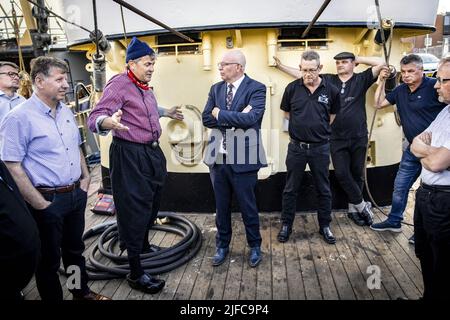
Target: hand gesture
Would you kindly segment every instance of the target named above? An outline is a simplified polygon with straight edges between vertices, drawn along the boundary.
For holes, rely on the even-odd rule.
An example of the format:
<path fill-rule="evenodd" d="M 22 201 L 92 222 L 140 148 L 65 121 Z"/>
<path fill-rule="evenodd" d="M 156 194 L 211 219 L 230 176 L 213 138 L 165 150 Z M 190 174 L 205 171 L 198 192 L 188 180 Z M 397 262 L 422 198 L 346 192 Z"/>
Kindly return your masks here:
<path fill-rule="evenodd" d="M 111 120 L 109 124 L 110 128 L 106 127 L 108 129 L 123 131 L 129 130 L 129 128 L 128 127 L 123 125 L 120 123 L 122 115 L 122 110 L 119 109 L 118 111 L 113 114 L 110 118 Z M 107 119 L 106 118 L 104 122 L 106 122 Z"/>
<path fill-rule="evenodd" d="M 181 110 L 181 106 L 175 106 L 167 110 L 166 111 L 166 115 L 171 118 L 176 120 L 180 120 L 180 121 L 184 119 L 184 118 L 183 114 Z"/>

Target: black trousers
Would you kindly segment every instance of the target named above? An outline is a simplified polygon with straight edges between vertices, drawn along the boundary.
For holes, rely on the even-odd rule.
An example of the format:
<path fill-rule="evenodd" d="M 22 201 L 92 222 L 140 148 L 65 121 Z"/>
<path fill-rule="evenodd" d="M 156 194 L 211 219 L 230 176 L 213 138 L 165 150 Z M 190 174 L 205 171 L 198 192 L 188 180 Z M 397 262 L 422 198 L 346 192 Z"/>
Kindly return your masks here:
<path fill-rule="evenodd" d="M 288 151 L 286 160 L 287 172 L 287 178 L 282 197 L 282 208 L 281 219 L 283 224 L 292 225 L 295 217 L 297 197 L 299 188 L 301 184 L 305 169 L 308 163 L 313 177 L 318 198 L 318 219 L 320 228 L 329 226 L 331 219 L 331 193 L 329 179 L 330 147 L 329 143 L 313 147 L 306 149 L 295 143 L 290 142 L 288 146 Z"/>
<path fill-rule="evenodd" d="M 140 144 L 114 138 L 110 148 L 110 171 L 112 187 L 112 191 L 117 212 L 117 219 L 120 238 L 127 250 L 129 259 L 134 261 L 138 258 L 142 251 L 148 244 L 148 233 L 155 220 L 158 213 L 159 209 L 163 186 L 167 176 L 166 161 L 163 153 L 159 146 L 152 148 L 151 145 Z M 131 269 L 132 273 L 137 272 Z"/>
<path fill-rule="evenodd" d="M 415 250 L 417 256 L 420 260 L 424 284 L 424 299 L 441 299 L 450 300 L 450 205 L 450 187 L 445 191 L 441 191 L 423 186 L 416 191 L 416 198 L 414 216 Z"/>
<path fill-rule="evenodd" d="M 46 200 L 51 201 L 51 205 L 44 210 L 36 210 L 30 207 L 30 209 L 35 219 L 40 233 L 41 247 L 41 259 L 36 272 L 36 282 L 38 290 L 42 300 L 63 300 L 63 293 L 58 274 L 61 258 L 66 269 L 70 266 L 77 266 L 80 272 L 79 287 L 69 288 L 69 291 L 76 295 L 83 295 L 88 293 L 89 289 L 87 285 L 88 279 L 83 254 L 85 247 L 82 240 L 85 224 L 85 210 L 87 198 L 87 193 L 77 187 L 74 191 L 63 193 L 47 194 L 43 195 Z M 78 282 L 74 282 L 76 286 Z"/>
<path fill-rule="evenodd" d="M 364 174 L 364 166 L 366 159 L 366 148 L 368 140 L 367 136 L 359 138 L 354 138 L 346 140 L 331 140 L 331 154 L 336 177 L 345 193 L 347 193 L 348 201 L 353 204 L 360 204 L 363 200 Z"/>
<path fill-rule="evenodd" d="M 8 259 L 0 259 L 0 281 L 1 285 L 0 294 L 0 300 L 20 300 L 21 296 L 20 291 L 27 286 L 35 271 L 39 260 L 39 248 L 33 248 L 32 249 Z"/>

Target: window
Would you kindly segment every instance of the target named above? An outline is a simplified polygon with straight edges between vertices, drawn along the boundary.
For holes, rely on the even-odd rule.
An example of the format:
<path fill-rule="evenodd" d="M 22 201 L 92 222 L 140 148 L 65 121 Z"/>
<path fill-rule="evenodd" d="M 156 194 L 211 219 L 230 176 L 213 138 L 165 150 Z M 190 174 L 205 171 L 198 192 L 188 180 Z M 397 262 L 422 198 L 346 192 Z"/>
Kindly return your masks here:
<path fill-rule="evenodd" d="M 305 38 L 301 38 L 301 36 L 306 29 L 306 27 L 302 27 L 300 28 L 281 28 L 278 38 L 280 48 L 300 48 L 321 49 L 326 49 L 328 40 L 327 39 L 327 28 L 311 28 L 308 34 Z"/>
<path fill-rule="evenodd" d="M 194 40 L 196 44 L 190 44 L 190 42 L 174 34 L 158 35 L 156 38 L 157 43 L 156 47 L 158 54 L 175 54 L 178 50 L 178 53 L 194 54 L 199 53 L 199 49 L 201 40 L 200 37 L 200 33 L 183 33 L 187 36 Z"/>
<path fill-rule="evenodd" d="M 445 17 L 444 18 L 443 35 L 450 35 L 450 13 L 446 13 Z"/>

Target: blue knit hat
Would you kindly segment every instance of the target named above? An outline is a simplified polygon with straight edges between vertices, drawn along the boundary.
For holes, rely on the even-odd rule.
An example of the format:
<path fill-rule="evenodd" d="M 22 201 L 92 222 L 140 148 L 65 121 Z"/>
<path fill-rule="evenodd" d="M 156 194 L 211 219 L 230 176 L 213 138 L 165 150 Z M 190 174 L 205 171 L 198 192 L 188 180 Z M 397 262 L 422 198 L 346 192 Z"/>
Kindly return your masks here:
<path fill-rule="evenodd" d="M 128 46 L 126 54 L 126 62 L 128 63 L 129 60 L 134 60 L 147 55 L 154 55 L 154 50 L 146 43 L 139 40 L 135 37 L 133 37 L 129 45 Z"/>

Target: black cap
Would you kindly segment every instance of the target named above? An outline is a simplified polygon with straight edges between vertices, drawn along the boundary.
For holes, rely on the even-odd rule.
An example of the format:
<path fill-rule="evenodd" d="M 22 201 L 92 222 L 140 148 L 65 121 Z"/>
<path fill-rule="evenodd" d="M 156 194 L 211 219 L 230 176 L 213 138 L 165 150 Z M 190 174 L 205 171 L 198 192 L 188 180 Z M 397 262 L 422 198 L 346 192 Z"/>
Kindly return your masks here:
<path fill-rule="evenodd" d="M 355 60 L 355 55 L 353 53 L 349 52 L 342 52 L 340 53 L 335 56 L 334 57 L 335 60 L 337 60 L 350 59 Z"/>

